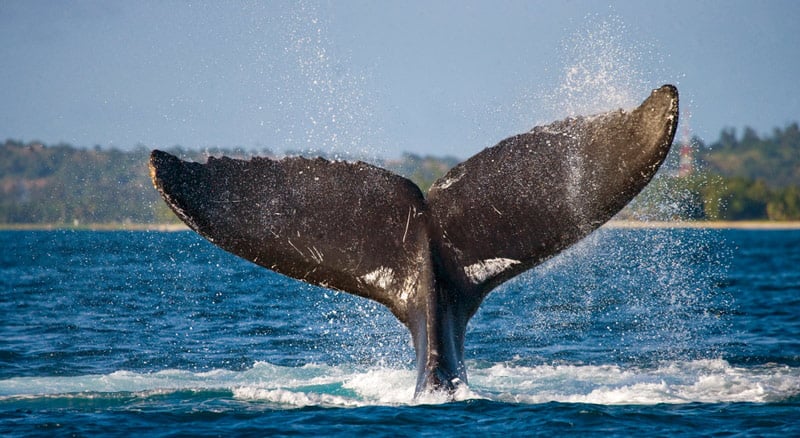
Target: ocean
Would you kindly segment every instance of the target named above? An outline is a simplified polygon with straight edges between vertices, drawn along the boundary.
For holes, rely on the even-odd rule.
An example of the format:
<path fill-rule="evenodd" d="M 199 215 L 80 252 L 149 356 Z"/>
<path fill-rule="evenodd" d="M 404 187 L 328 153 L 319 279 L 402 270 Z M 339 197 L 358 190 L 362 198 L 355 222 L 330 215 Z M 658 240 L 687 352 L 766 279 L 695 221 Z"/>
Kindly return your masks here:
<path fill-rule="evenodd" d="M 414 360 L 409 333 L 381 305 L 347 294 L 313 287 L 263 269 L 220 250 L 191 232 L 2 231 L 0 242 L 0 436 L 279 436 L 283 435 L 458 436 L 470 435 L 689 436 L 793 436 L 800 431 L 800 230 L 627 229 L 603 227 L 576 246 L 494 290 L 469 325 L 466 344 L 469 384 L 452 403 L 434 395 L 414 400 Z"/>

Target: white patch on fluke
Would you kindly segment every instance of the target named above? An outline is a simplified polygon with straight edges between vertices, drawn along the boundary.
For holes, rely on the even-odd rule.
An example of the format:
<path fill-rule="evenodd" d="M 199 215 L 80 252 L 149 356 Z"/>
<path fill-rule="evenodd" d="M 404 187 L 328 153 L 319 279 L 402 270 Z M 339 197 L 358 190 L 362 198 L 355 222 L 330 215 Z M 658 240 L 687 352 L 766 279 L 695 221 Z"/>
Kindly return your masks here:
<path fill-rule="evenodd" d="M 389 288 L 393 284 L 394 280 L 394 273 L 393 269 L 385 267 L 381 267 L 373 271 L 360 277 L 364 282 L 370 285 L 384 289 Z"/>
<path fill-rule="evenodd" d="M 460 177 L 456 178 L 452 178 L 444 179 L 437 183 L 436 186 L 439 189 L 446 189 L 459 180 L 460 180 Z"/>
<path fill-rule="evenodd" d="M 458 166 L 446 174 L 446 175 L 434 182 L 432 189 L 444 190 L 448 188 L 459 181 L 464 175 L 464 169 Z"/>
<path fill-rule="evenodd" d="M 419 275 L 420 273 L 416 272 L 404 279 L 402 287 L 400 291 L 399 300 L 404 304 L 406 304 L 409 297 L 413 293 L 416 288 Z"/>
<path fill-rule="evenodd" d="M 472 283 L 478 284 L 493 276 L 494 276 L 504 271 L 509 267 L 521 263 L 520 261 L 506 258 L 496 258 L 492 259 L 487 259 L 463 268 L 465 273 Z"/>

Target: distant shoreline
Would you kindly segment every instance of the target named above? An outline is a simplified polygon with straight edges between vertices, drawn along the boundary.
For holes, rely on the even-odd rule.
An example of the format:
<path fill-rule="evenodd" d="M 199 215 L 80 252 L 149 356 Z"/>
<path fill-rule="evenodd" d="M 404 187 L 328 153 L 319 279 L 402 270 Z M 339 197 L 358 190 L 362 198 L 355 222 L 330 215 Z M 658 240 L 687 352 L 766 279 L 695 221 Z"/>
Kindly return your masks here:
<path fill-rule="evenodd" d="M 169 232 L 190 230 L 185 224 L 170 223 L 154 224 L 126 223 L 115 223 L 81 224 L 75 225 L 65 224 L 0 224 L 0 231 L 46 231 L 59 230 L 82 231 L 154 231 Z"/>
<path fill-rule="evenodd" d="M 642 228 L 665 229 L 683 229 L 687 228 L 692 229 L 729 229 L 752 230 L 789 230 L 800 229 L 800 221 L 692 221 L 642 221 L 620 220 L 613 220 L 604 225 L 604 227 L 611 228 L 619 228 L 638 229 Z"/>
<path fill-rule="evenodd" d="M 605 228 L 620 229 L 729 229 L 752 230 L 800 230 L 800 221 L 649 221 L 613 220 L 604 225 Z M 76 225 L 64 224 L 37 224 L 0 224 L 0 231 L 46 231 L 51 230 L 116 231 L 149 231 L 170 232 L 190 230 L 185 224 L 171 223 L 151 224 L 125 223 L 80 224 Z"/>

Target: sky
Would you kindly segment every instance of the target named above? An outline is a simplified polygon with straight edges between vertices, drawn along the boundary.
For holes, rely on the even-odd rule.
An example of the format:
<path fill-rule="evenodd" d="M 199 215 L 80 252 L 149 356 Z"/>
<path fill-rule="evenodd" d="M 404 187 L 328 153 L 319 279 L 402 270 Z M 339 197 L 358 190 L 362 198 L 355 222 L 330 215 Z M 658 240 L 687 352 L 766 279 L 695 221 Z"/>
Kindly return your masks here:
<path fill-rule="evenodd" d="M 681 136 L 697 136 L 709 143 L 718 139 L 721 129 L 751 127 L 764 136 L 800 118 L 800 1 L 575 1 L 367 1 L 241 2 L 0 0 L 0 139 L 93 146 L 204 149 L 212 147 L 305 151 L 395 157 L 405 152 L 465 158 L 510 136 L 567 116 L 636 106 L 651 90 L 665 83 L 676 84 L 681 94 Z"/>

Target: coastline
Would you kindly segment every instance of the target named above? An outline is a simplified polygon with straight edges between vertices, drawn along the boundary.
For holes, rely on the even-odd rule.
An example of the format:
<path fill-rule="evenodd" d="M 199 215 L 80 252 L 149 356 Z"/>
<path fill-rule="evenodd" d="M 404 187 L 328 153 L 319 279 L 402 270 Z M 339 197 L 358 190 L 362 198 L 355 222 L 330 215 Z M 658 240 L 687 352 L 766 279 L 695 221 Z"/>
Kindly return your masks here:
<path fill-rule="evenodd" d="M 612 220 L 605 224 L 604 227 L 611 228 L 616 228 L 639 229 L 643 228 L 662 229 L 727 229 L 750 230 L 800 230 L 800 221 L 770 221 L 766 220 L 762 221 L 646 221 L 624 220 Z"/>
<path fill-rule="evenodd" d="M 684 228 L 695 229 L 728 229 L 751 230 L 800 230 L 800 221 L 647 221 L 625 220 L 612 220 L 602 226 L 606 228 L 619 229 L 678 229 Z M 187 225 L 180 223 L 160 223 L 152 224 L 130 223 L 116 223 L 82 224 L 75 225 L 67 224 L 32 224 L 0 224 L 0 231 L 47 231 L 54 230 L 109 231 L 147 231 L 172 232 L 189 230 Z"/>
<path fill-rule="evenodd" d="M 57 230 L 80 231 L 149 231 L 170 232 L 190 230 L 187 225 L 180 223 L 164 223 L 152 224 L 130 223 L 114 223 L 80 224 L 76 225 L 66 224 L 33 224 L 0 224 L 0 231 L 52 231 Z"/>

